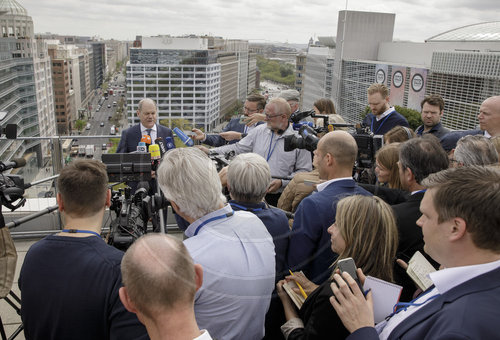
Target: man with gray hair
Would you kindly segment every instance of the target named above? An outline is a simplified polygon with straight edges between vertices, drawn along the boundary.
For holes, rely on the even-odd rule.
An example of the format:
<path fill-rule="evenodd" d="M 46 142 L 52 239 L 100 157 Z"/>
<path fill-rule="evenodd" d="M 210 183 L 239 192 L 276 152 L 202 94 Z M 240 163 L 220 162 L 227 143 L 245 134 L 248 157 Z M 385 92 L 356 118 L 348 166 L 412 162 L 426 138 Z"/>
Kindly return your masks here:
<path fill-rule="evenodd" d="M 201 151 L 195 148 L 181 148 L 171 150 L 166 154 L 157 172 L 159 184 L 165 196 L 170 202 L 176 213 L 190 223 L 185 233 L 188 238 L 184 242 L 195 263 L 201 264 L 205 271 L 203 286 L 196 292 L 195 303 L 195 315 L 199 326 L 209 331 L 212 336 L 220 340 L 229 339 L 261 339 L 264 334 L 264 320 L 274 286 L 275 272 L 274 246 L 272 238 L 264 225 L 254 214 L 244 211 L 234 211 L 230 205 L 225 203 L 225 198 L 222 194 L 222 186 L 214 163 Z"/>
<path fill-rule="evenodd" d="M 284 138 L 289 135 L 298 134 L 289 122 L 289 118 L 291 113 L 289 104 L 283 98 L 277 98 L 272 100 L 266 105 L 265 112 L 267 124 L 263 124 L 250 131 L 248 135 L 237 143 L 216 148 L 210 150 L 204 147 L 200 147 L 205 153 L 214 152 L 220 154 L 224 154 L 228 152 L 233 151 L 237 154 L 252 152 L 256 153 L 265 158 L 269 165 L 272 176 L 283 177 L 292 177 L 298 172 L 312 170 L 311 155 L 306 149 L 296 149 L 285 153 L 284 146 Z M 289 180 L 285 179 L 274 179 L 270 184 L 266 197 L 266 201 L 271 205 L 276 206 L 280 195 Z"/>
<path fill-rule="evenodd" d="M 499 160 L 498 154 L 491 140 L 481 135 L 469 135 L 461 138 L 457 143 L 457 145 L 453 152 L 453 156 L 451 160 L 451 164 L 453 167 L 460 166 L 466 166 L 477 165 L 482 166 L 496 164 Z"/>
<path fill-rule="evenodd" d="M 286 100 L 290 106 L 292 114 L 299 111 L 300 109 L 300 94 L 297 90 L 291 89 L 289 90 L 284 90 L 280 93 L 279 98 L 282 98 Z"/>
<path fill-rule="evenodd" d="M 227 187 L 229 191 L 231 199 L 229 203 L 235 211 L 242 210 L 251 212 L 257 216 L 264 224 L 271 235 L 275 246 L 276 276 L 276 283 L 289 273 L 286 259 L 290 234 L 287 215 L 281 210 L 268 205 L 263 200 L 266 194 L 268 185 L 271 181 L 271 175 L 269 166 L 265 159 L 259 155 L 254 153 L 245 153 L 237 156 L 233 159 L 227 168 Z M 274 290 L 270 306 L 266 316 L 265 331 L 266 335 L 265 339 L 272 339 L 281 338 L 280 326 L 287 320 L 282 319 L 283 313 L 283 309 L 280 300 Z"/>
<path fill-rule="evenodd" d="M 273 238 L 276 256 L 276 269 L 277 277 L 281 278 L 287 271 L 286 257 L 289 239 L 290 230 L 286 214 L 281 210 L 267 205 L 263 200 L 268 186 L 271 181 L 271 175 L 269 166 L 263 157 L 254 153 L 248 153 L 239 155 L 232 160 L 228 167 L 227 174 L 227 185 L 231 199 L 229 203 L 235 211 L 242 210 L 252 212 L 262 221 Z"/>
<path fill-rule="evenodd" d="M 128 311 L 137 314 L 138 318 L 145 325 L 151 339 L 184 339 L 207 340 L 212 339 L 206 330 L 200 331 L 195 319 L 194 306 L 195 293 L 201 287 L 203 279 L 203 271 L 201 265 L 194 264 L 184 244 L 179 240 L 170 236 L 159 234 L 149 234 L 138 239 L 127 251 L 122 259 L 121 268 L 124 286 L 120 288 L 119 293 L 121 301 Z"/>

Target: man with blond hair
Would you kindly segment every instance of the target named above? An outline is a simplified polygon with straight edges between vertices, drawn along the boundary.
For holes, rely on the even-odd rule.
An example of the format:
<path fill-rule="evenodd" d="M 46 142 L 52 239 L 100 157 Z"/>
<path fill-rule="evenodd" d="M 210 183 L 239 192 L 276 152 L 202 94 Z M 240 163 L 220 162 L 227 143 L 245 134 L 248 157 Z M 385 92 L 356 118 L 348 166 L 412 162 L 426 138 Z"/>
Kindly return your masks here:
<path fill-rule="evenodd" d="M 395 108 L 389 105 L 389 90 L 385 85 L 376 83 L 370 86 L 367 91 L 368 101 L 371 111 L 365 118 L 363 121 L 364 125 L 369 127 L 373 134 L 378 135 L 383 135 L 394 127 L 397 126 L 409 127 L 408 120 L 395 110 Z"/>

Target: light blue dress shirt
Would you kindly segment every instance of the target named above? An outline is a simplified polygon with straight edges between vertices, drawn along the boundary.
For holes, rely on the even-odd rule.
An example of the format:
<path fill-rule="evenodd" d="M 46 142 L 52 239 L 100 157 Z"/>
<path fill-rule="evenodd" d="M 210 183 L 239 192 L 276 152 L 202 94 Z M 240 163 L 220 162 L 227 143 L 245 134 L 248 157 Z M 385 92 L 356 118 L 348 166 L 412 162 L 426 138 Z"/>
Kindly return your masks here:
<path fill-rule="evenodd" d="M 200 329 L 207 329 L 212 336 L 218 340 L 233 339 L 261 339 L 264 335 L 264 323 L 274 285 L 275 273 L 275 254 L 273 240 L 263 223 L 254 214 L 243 211 L 233 211 L 230 205 L 226 206 L 195 221 L 186 229 L 185 234 L 189 237 L 184 242 L 195 263 L 201 264 L 203 268 L 203 285 L 198 291 L 195 298 L 195 312 L 196 320 Z"/>
<path fill-rule="evenodd" d="M 251 130 L 245 138 L 241 139 L 238 143 L 225 145 L 211 150 L 219 154 L 223 154 L 234 150 L 236 154 L 252 152 L 260 155 L 265 158 L 269 165 L 272 176 L 285 177 L 293 177 L 297 172 L 312 171 L 312 160 L 311 153 L 304 149 L 297 149 L 287 152 L 284 151 L 284 137 L 289 135 L 298 134 L 293 128 L 291 123 L 282 135 L 278 135 L 270 130 L 266 124 L 262 124 Z M 282 192 L 284 188 L 289 182 L 289 180 L 282 180 L 282 187 L 276 192 Z"/>

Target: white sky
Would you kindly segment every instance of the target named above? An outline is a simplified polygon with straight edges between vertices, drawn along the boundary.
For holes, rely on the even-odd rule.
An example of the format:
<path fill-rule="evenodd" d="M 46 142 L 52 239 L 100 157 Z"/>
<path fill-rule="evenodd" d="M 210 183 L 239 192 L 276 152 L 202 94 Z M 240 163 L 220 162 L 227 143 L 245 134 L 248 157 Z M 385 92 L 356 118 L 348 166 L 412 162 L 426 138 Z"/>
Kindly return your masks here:
<path fill-rule="evenodd" d="M 149 36 L 161 34 L 179 35 L 188 34 L 206 34 L 228 38 L 307 44 L 310 37 L 336 36 L 338 11 L 346 8 L 346 1 L 318 0 L 270 0 L 264 1 L 244 0 L 86 0 L 17 0 L 28 12 L 33 19 L 36 34 L 48 32 L 66 35 L 97 36 L 107 39 L 133 40 L 136 35 Z M 422 42 L 426 39 L 437 34 L 466 25 L 489 21 L 499 21 L 500 0 L 441 0 L 437 1 L 411 0 L 387 0 L 383 1 L 363 0 L 349 0 L 348 10 L 396 13 L 394 39 Z"/>

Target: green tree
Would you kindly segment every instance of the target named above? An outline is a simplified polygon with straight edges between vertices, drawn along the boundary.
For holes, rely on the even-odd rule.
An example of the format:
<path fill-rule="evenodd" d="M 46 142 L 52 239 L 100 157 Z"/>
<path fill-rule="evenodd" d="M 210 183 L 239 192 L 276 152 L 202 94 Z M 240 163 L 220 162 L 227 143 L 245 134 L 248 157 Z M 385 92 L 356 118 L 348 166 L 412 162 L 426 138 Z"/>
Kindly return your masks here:
<path fill-rule="evenodd" d="M 108 153 L 116 153 L 116 150 L 120 140 L 120 138 L 110 138 L 109 140 L 111 144 L 111 146 L 108 150 Z"/>
<path fill-rule="evenodd" d="M 172 130 L 176 127 L 184 131 L 191 131 L 193 127 L 193 125 L 190 120 L 185 119 L 177 118 L 179 119 L 175 119 L 171 118 L 173 119 L 164 119 L 160 120 L 160 124 L 164 126 L 170 127 Z M 186 147 L 180 139 L 174 134 L 174 143 L 176 147 L 177 148 L 182 147 Z"/>
<path fill-rule="evenodd" d="M 105 82 L 101 85 L 101 86 L 103 93 L 106 93 L 108 90 L 109 85 L 107 81 Z"/>
<path fill-rule="evenodd" d="M 261 56 L 257 56 L 257 65 L 261 73 L 262 79 L 271 80 L 278 83 L 284 84 L 289 86 L 293 86 L 295 82 L 295 70 L 293 65 L 284 62 L 280 62 L 273 60 L 267 59 Z"/>
<path fill-rule="evenodd" d="M 79 131 L 81 131 L 86 127 L 87 121 L 83 120 L 76 120 L 75 124 L 75 128 Z"/>

